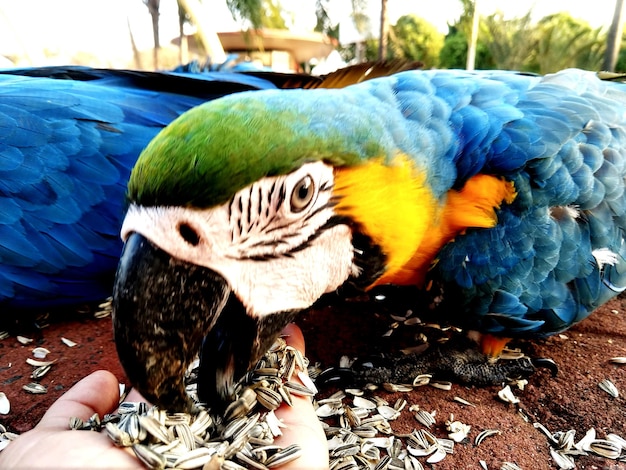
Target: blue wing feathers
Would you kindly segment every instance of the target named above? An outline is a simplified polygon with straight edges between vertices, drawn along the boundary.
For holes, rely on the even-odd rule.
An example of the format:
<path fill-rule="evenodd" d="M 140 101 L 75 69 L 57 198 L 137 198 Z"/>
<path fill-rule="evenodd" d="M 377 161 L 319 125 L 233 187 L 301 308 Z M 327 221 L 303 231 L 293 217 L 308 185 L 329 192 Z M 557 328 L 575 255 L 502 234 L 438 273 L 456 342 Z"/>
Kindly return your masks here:
<path fill-rule="evenodd" d="M 498 225 L 492 229 L 471 229 L 442 248 L 428 277 L 455 299 L 464 299 L 452 320 L 467 327 L 507 336 L 546 336 L 566 329 L 626 287 L 626 269 L 624 236 L 626 217 L 626 198 L 624 194 L 626 171 L 626 85 L 600 81 L 594 74 L 572 70 L 545 77 L 521 75 L 509 72 L 472 73 L 459 71 L 431 71 L 423 73 L 417 87 L 425 101 L 435 96 L 448 107 L 447 124 L 455 136 L 454 145 L 442 146 L 430 156 L 436 169 L 429 178 L 432 185 L 444 198 L 446 188 L 458 188 L 476 173 L 502 175 L 515 183 L 517 199 L 498 210 Z M 605 249 L 613 253 L 614 260 L 602 261 L 596 255 Z M 396 86 L 408 90 L 411 76 L 407 74 Z M 430 78 L 432 89 L 424 83 L 424 76 Z M 413 112 L 409 103 L 407 114 Z M 430 112 L 428 119 L 436 119 Z"/>
<path fill-rule="evenodd" d="M 256 77 L 222 72 L 197 75 L 186 73 L 151 73 L 90 69 L 82 66 L 0 70 L 0 305 L 11 309 L 38 308 L 100 300 L 110 295 L 113 275 L 121 248 L 119 230 L 124 212 L 124 199 L 128 177 L 139 153 L 160 129 L 186 110 L 205 101 L 238 91 L 275 88 L 272 83 Z"/>

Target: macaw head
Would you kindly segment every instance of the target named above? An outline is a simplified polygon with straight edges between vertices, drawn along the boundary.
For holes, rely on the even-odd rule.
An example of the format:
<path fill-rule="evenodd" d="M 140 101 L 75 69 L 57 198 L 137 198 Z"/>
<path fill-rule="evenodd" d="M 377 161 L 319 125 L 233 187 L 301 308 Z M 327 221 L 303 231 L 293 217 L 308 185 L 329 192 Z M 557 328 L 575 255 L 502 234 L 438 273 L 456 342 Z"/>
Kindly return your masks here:
<path fill-rule="evenodd" d="M 199 391 L 201 400 L 215 403 L 229 398 L 237 381 L 269 347 L 286 324 L 321 297 L 348 282 L 366 288 L 382 282 L 409 283 L 408 270 L 420 262 L 415 255 L 437 211 L 437 200 L 428 181 L 428 171 L 415 144 L 433 148 L 447 136 L 431 134 L 403 118 L 402 109 L 394 104 L 392 90 L 381 86 L 378 93 L 357 87 L 338 90 L 286 90 L 243 93 L 212 101 L 187 112 L 162 131 L 142 153 L 131 175 L 128 191 L 130 205 L 121 232 L 125 247 L 119 265 L 114 292 L 114 333 L 120 359 L 132 383 L 152 402 L 172 408 L 186 408 L 187 402 L 182 375 L 197 353 L 201 356 Z"/>

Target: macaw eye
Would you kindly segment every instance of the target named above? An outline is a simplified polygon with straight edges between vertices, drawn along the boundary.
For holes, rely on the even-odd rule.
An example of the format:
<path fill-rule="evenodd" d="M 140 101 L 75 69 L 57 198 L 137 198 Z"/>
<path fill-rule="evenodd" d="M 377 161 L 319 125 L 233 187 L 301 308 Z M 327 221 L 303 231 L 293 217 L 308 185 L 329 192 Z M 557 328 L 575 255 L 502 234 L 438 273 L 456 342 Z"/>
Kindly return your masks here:
<path fill-rule="evenodd" d="M 291 211 L 295 213 L 301 212 L 303 210 L 310 204 L 313 199 L 315 192 L 315 188 L 313 180 L 309 175 L 306 175 L 294 186 L 290 200 Z"/>

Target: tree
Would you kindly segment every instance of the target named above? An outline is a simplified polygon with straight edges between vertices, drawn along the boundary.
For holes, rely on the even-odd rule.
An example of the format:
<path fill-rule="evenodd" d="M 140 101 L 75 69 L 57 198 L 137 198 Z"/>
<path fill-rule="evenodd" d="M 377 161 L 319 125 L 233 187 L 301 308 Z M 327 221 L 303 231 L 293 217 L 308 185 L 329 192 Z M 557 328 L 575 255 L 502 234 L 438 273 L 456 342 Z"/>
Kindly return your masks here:
<path fill-rule="evenodd" d="M 529 65 L 529 69 L 544 74 L 572 67 L 594 70 L 598 70 L 602 62 L 602 58 L 605 46 L 605 38 L 601 28 L 593 29 L 586 21 L 575 19 L 566 13 L 558 13 L 541 18 L 537 28 L 537 45 L 535 55 Z"/>
<path fill-rule="evenodd" d="M 316 15 L 317 21 L 314 30 L 325 34 L 329 37 L 336 39 L 340 38 L 339 37 L 339 24 L 333 24 L 328 13 L 328 9 L 330 6 L 330 0 L 316 0 Z"/>
<path fill-rule="evenodd" d="M 159 67 L 158 62 L 160 45 L 159 32 L 159 14 L 160 0 L 143 0 L 143 2 L 147 7 L 151 16 L 152 20 L 153 40 L 153 67 L 156 71 Z"/>
<path fill-rule="evenodd" d="M 388 43 L 389 27 L 387 11 L 387 0 L 381 0 L 380 28 L 379 42 L 378 59 L 381 60 L 385 60 L 387 56 Z"/>
<path fill-rule="evenodd" d="M 439 66 L 442 68 L 457 68 L 461 69 L 466 67 L 469 41 L 465 33 L 457 29 L 456 26 L 449 25 L 449 31 L 444 40 L 444 44 L 439 56 Z M 477 42 L 475 62 L 475 69 L 493 69 L 495 66 L 489 50 L 486 44 L 479 39 Z"/>
<path fill-rule="evenodd" d="M 481 19 L 481 34 L 484 38 L 494 62 L 495 68 L 507 70 L 524 70 L 524 66 L 532 60 L 537 41 L 537 32 L 531 21 L 531 11 L 522 17 L 505 20 L 502 12 L 497 12 Z"/>
<path fill-rule="evenodd" d="M 602 69 L 609 71 L 614 71 L 618 57 L 622 40 L 623 24 L 623 16 L 624 4 L 623 0 L 616 0 L 615 8 L 611 26 L 608 34 L 604 59 Z"/>
<path fill-rule="evenodd" d="M 472 6 L 471 4 L 472 9 L 471 13 L 472 17 L 471 30 L 469 37 L 467 52 L 466 69 L 469 70 L 474 70 L 475 68 L 477 49 L 477 45 L 480 21 L 479 20 L 479 15 L 478 4 L 479 0 L 474 0 Z"/>
<path fill-rule="evenodd" d="M 390 58 L 401 58 L 422 61 L 427 68 L 432 67 L 437 67 L 439 64 L 439 56 L 444 43 L 444 36 L 429 22 L 413 14 L 400 17 L 395 25 L 390 28 L 389 55 Z"/>

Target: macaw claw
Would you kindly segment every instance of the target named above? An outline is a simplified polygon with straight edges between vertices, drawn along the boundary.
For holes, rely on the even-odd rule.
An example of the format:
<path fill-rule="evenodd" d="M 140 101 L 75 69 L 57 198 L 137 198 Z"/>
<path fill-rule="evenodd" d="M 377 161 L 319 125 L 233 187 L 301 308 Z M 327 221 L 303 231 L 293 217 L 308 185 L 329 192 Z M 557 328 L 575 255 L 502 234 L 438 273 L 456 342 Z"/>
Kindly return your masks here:
<path fill-rule="evenodd" d="M 416 376 L 431 374 L 434 379 L 479 386 L 496 385 L 532 376 L 538 368 L 548 368 L 554 377 L 558 370 L 557 364 L 550 359 L 544 358 L 533 359 L 524 357 L 518 359 L 493 361 L 476 349 L 475 345 L 465 340 L 452 340 L 447 343 L 430 346 L 425 352 L 405 355 L 387 355 L 355 362 L 350 369 L 340 368 L 324 370 L 318 377 L 316 383 L 320 385 L 359 385 L 370 383 L 412 384 Z"/>

